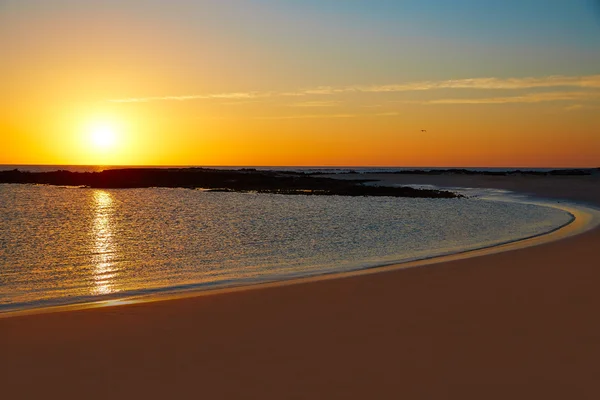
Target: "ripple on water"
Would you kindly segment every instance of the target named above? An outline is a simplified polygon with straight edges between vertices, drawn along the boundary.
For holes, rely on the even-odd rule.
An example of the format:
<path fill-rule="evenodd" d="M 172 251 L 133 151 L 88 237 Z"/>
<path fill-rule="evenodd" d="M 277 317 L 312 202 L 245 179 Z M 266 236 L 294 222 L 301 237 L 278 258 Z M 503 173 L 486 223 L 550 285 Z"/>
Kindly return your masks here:
<path fill-rule="evenodd" d="M 217 193 L 195 190 L 155 188 L 151 189 L 99 190 L 23 185 L 0 185 L 0 310 L 80 301 L 103 297 L 117 297 L 172 288 L 185 288 L 223 283 L 252 282 L 369 267 L 484 247 L 532 236 L 552 230 L 569 222 L 570 214 L 553 208 L 510 202 L 485 201 L 480 199 L 428 199 L 321 196 L 290 196 L 263 194 Z"/>

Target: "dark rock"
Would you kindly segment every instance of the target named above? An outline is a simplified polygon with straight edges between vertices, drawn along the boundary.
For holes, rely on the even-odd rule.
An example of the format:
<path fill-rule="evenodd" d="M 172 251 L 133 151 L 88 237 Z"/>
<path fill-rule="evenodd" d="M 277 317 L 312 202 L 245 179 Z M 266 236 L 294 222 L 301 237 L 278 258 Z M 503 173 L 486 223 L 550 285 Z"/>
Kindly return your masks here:
<path fill-rule="evenodd" d="M 464 196 L 447 191 L 420 189 L 404 187 L 366 186 L 362 184 L 370 180 L 345 180 L 274 171 L 240 170 L 224 170 L 201 168 L 127 168 L 108 170 L 97 172 L 76 172 L 64 171 L 44 172 L 0 171 L 0 183 L 42 184 L 96 188 L 144 188 L 155 187 L 201 188 L 216 191 L 228 191 L 270 193 L 295 195 L 379 196 L 435 198 L 456 198 Z"/>

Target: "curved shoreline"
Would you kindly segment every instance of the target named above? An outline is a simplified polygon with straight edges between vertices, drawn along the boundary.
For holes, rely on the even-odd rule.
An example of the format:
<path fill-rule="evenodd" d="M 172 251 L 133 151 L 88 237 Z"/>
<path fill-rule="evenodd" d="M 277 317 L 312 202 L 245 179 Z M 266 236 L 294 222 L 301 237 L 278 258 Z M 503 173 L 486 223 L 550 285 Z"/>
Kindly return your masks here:
<path fill-rule="evenodd" d="M 432 268 L 374 270 L 342 279 L 316 279 L 300 284 L 271 284 L 260 288 L 210 292 L 184 298 L 127 305 L 0 318 L 0 342 L 7 344 L 2 350 L 0 383 L 9 399 L 52 397 L 78 400 L 83 392 L 91 399 L 122 398 L 192 398 L 200 393 L 209 398 L 249 398 L 274 399 L 343 398 L 348 400 L 370 398 L 451 399 L 600 399 L 596 369 L 600 353 L 600 325 L 595 317 L 600 306 L 600 267 L 600 227 L 578 235 L 520 249 L 438 263 Z M 591 204 L 596 211 L 600 206 L 600 178 L 517 177 L 504 178 L 426 177 L 425 182 L 467 187 L 487 187 Z M 423 177 L 394 176 L 395 182 L 420 181 Z"/>
<path fill-rule="evenodd" d="M 570 221 L 549 231 L 526 237 L 498 243 L 482 247 L 402 261 L 397 261 L 376 265 L 340 271 L 332 271 L 316 272 L 302 276 L 283 277 L 274 279 L 255 282 L 242 281 L 237 283 L 194 284 L 168 288 L 159 288 L 149 293 L 138 293 L 124 294 L 121 298 L 90 300 L 84 300 L 80 302 L 10 310 L 0 313 L 0 318 L 3 318 L 77 310 L 81 310 L 102 307 L 154 302 L 211 295 L 277 286 L 285 286 L 323 280 L 337 279 L 403 269 L 428 266 L 451 261 L 482 256 L 540 245 L 583 233 L 600 225 L 600 210 L 589 206 L 573 202 L 565 202 L 557 203 L 549 199 L 528 196 L 523 199 L 517 199 L 504 196 L 499 199 L 482 199 L 486 201 L 501 201 L 530 204 L 559 209 L 567 213 L 572 217 Z M 452 188 L 456 189 L 469 189 L 467 188 Z"/>

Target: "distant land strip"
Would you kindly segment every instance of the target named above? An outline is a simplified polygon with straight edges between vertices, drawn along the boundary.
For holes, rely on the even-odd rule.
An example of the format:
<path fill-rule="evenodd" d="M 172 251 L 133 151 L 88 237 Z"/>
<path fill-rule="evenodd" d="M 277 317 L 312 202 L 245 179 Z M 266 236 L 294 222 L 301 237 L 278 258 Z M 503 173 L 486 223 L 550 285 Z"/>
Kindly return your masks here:
<path fill-rule="evenodd" d="M 376 175 L 385 174 L 414 175 L 471 175 L 494 176 L 514 176 L 518 175 L 535 176 L 573 176 L 600 175 L 600 167 L 598 168 L 581 168 L 557 169 L 545 171 L 533 170 L 522 170 L 518 169 L 503 171 L 495 171 L 459 168 L 443 169 L 411 169 L 392 171 L 369 171 L 351 170 L 340 172 L 324 172 L 322 171 L 310 172 L 311 175 L 331 175 L 332 173 L 341 174 L 359 174 L 363 175 L 376 174 Z"/>
<path fill-rule="evenodd" d="M 145 188 L 156 187 L 202 189 L 214 191 L 251 192 L 296 195 L 380 196 L 426 198 L 459 198 L 464 196 L 449 191 L 403 187 L 370 186 L 364 185 L 370 179 L 348 180 L 335 179 L 294 172 L 272 171 L 260 171 L 253 169 L 232 170 L 201 168 L 128 168 L 107 170 L 99 172 L 73 172 L 64 170 L 49 172 L 30 172 L 17 170 L 0 171 L 0 183 L 23 184 L 40 184 L 104 189 L 115 188 Z"/>

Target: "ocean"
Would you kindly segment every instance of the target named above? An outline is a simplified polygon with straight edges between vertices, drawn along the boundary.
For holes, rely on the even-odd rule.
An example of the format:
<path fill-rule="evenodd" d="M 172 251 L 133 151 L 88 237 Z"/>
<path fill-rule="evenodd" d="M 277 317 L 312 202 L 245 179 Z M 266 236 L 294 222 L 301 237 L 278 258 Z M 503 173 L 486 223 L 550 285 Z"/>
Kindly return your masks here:
<path fill-rule="evenodd" d="M 549 232 L 570 222 L 572 215 L 560 209 L 515 201 L 493 201 L 481 196 L 453 199 L 426 199 L 379 197 L 293 196 L 268 194 L 208 192 L 201 190 L 157 188 L 104 190 L 55 186 L 0 184 L 0 312 L 184 291 L 243 285 L 368 268 L 449 254 L 511 242 Z"/>

